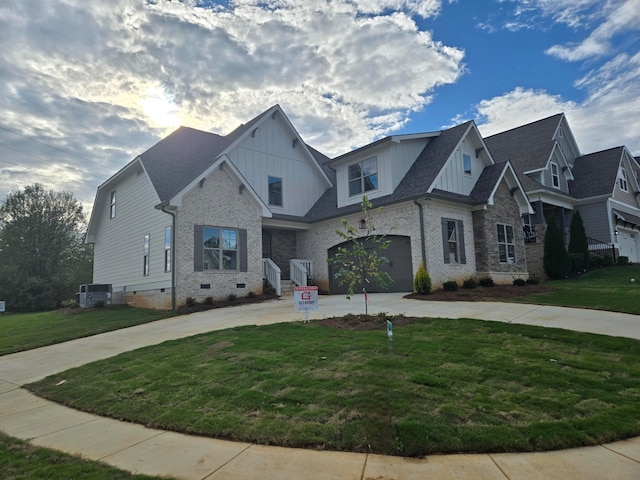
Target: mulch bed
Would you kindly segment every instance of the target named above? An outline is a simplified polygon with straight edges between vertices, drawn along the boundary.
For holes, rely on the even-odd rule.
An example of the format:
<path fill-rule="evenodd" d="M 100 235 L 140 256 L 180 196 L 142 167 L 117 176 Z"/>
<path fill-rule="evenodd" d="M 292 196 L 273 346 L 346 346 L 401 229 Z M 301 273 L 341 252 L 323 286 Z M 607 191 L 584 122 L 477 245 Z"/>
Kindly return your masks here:
<path fill-rule="evenodd" d="M 436 290 L 427 295 L 409 294 L 404 298 L 432 301 L 490 301 L 512 297 L 548 293 L 552 291 L 552 287 L 545 285 L 528 285 L 524 286 L 504 285 L 496 285 L 492 287 L 479 287 L 471 289 L 460 288 L 455 291 L 446 291 L 442 289 Z"/>

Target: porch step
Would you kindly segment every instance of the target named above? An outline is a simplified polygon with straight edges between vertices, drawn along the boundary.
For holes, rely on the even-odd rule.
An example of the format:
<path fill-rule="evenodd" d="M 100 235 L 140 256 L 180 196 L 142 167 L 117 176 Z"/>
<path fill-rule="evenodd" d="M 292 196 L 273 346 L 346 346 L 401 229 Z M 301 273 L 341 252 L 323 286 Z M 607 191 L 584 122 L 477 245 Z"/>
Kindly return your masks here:
<path fill-rule="evenodd" d="M 296 285 L 291 281 L 287 280 L 282 280 L 281 283 L 281 297 L 288 296 L 293 296 L 294 294 L 294 289 Z"/>

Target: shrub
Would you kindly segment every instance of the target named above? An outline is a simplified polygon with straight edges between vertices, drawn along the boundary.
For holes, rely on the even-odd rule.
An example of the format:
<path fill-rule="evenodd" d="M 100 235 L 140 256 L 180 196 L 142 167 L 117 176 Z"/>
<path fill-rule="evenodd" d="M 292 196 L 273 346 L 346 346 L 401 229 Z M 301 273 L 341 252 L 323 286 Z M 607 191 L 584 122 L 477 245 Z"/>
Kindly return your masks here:
<path fill-rule="evenodd" d="M 628 265 L 629 263 L 629 261 L 628 256 L 618 256 L 617 260 L 617 264 L 620 265 Z"/>
<path fill-rule="evenodd" d="M 591 255 L 589 259 L 589 266 L 593 268 L 601 267 L 602 265 L 602 257 L 598 255 Z"/>
<path fill-rule="evenodd" d="M 203 302 L 206 305 L 213 305 L 214 301 L 212 296 L 209 296 L 205 298 Z"/>
<path fill-rule="evenodd" d="M 76 300 L 65 300 L 60 303 L 60 307 L 65 308 L 75 309 L 80 307 L 80 306 Z"/>
<path fill-rule="evenodd" d="M 601 266 L 609 266 L 613 265 L 613 258 L 609 255 L 604 255 L 600 258 L 602 258 Z"/>
<path fill-rule="evenodd" d="M 463 281 L 463 288 L 468 289 L 473 289 L 477 287 L 477 282 L 474 277 L 469 277 Z"/>
<path fill-rule="evenodd" d="M 250 291 L 247 293 L 247 297 L 250 298 L 254 298 L 258 295 L 252 291 Z"/>
<path fill-rule="evenodd" d="M 543 265 L 545 273 L 552 279 L 559 279 L 567 276 L 571 267 L 569 255 L 565 247 L 563 237 L 554 215 L 552 215 L 548 221 L 547 228 L 544 239 L 544 244 Z"/>
<path fill-rule="evenodd" d="M 458 289 L 458 285 L 456 281 L 450 280 L 452 281 L 447 281 L 443 283 L 443 289 L 446 291 L 455 291 Z"/>
<path fill-rule="evenodd" d="M 101 300 L 97 300 L 94 305 L 94 308 L 104 308 L 106 305 L 105 301 Z"/>
<path fill-rule="evenodd" d="M 572 258 L 571 259 L 571 271 L 574 273 L 585 268 L 589 263 L 589 254 L 588 243 L 582 219 L 579 211 L 575 211 L 572 218 L 570 226 L 570 239 L 568 247 L 568 252 Z M 581 260 L 581 263 L 576 261 L 573 257 L 573 255 L 579 256 Z"/>
<path fill-rule="evenodd" d="M 516 286 L 525 286 L 527 283 L 524 279 L 520 278 L 515 278 L 513 281 L 513 285 Z"/>
<path fill-rule="evenodd" d="M 484 277 L 480 278 L 478 282 L 480 286 L 485 287 L 491 287 L 495 286 L 495 284 L 492 278 L 488 276 L 486 277 Z"/>
<path fill-rule="evenodd" d="M 227 300 L 231 302 L 233 302 L 237 299 L 237 295 L 232 293 L 227 296 Z"/>
<path fill-rule="evenodd" d="M 584 255 L 581 253 L 570 253 L 569 255 L 571 267 L 570 268 L 571 273 L 577 273 L 581 272 L 586 269 L 587 264 L 584 259 Z"/>
<path fill-rule="evenodd" d="M 192 307 L 198 304 L 195 298 L 191 297 L 187 297 L 185 301 L 185 305 L 188 307 Z"/>
<path fill-rule="evenodd" d="M 415 293 L 422 295 L 429 294 L 432 288 L 432 282 L 429 274 L 425 268 L 422 262 L 421 262 L 415 275 L 414 282 L 414 289 Z"/>
<path fill-rule="evenodd" d="M 527 284 L 532 285 L 536 285 L 539 283 L 539 279 L 535 277 L 529 277 L 526 281 Z"/>

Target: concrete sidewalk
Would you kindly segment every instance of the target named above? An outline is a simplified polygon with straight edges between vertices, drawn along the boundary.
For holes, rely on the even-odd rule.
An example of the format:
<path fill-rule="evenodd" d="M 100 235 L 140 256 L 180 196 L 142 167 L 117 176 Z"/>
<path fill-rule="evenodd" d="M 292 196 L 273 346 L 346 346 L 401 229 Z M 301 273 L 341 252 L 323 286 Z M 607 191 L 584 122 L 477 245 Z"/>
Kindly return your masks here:
<path fill-rule="evenodd" d="M 19 386 L 70 368 L 148 345 L 233 326 L 303 320 L 305 314 L 293 310 L 292 297 L 277 301 L 215 310 L 178 317 L 16 354 L 0 357 L 0 429 L 9 435 L 40 445 L 98 460 L 133 472 L 187 479 L 429 479 L 453 479 L 546 480 L 585 479 L 640 480 L 640 437 L 601 446 L 542 453 L 432 456 L 421 460 L 352 453 L 290 449 L 216 440 L 156 430 L 83 413 L 33 396 Z M 368 312 L 451 318 L 475 318 L 570 329 L 640 339 L 640 316 L 595 311 L 520 304 L 473 302 L 428 302 L 403 299 L 401 294 L 372 294 Z M 348 302 L 343 296 L 320 297 L 320 309 L 309 316 L 313 319 L 361 312 L 365 308 L 360 295 Z"/>

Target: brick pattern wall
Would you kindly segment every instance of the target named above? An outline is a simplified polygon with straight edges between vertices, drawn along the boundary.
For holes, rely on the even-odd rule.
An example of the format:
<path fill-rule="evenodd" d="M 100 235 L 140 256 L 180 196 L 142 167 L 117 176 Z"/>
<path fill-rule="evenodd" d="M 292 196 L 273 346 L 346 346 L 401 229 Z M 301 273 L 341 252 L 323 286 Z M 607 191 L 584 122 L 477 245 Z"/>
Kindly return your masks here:
<path fill-rule="evenodd" d="M 242 297 L 250 292 L 262 293 L 262 239 L 261 212 L 257 204 L 250 196 L 247 191 L 239 192 L 239 181 L 226 169 L 216 169 L 205 181 L 202 187 L 198 185 L 184 197 L 176 217 L 176 302 L 178 306 L 185 303 L 187 296 L 201 301 L 210 296 L 216 299 L 222 299 L 232 294 Z M 220 226 L 247 230 L 247 259 L 248 271 L 214 271 L 194 272 L 194 225 Z M 202 285 L 210 285 L 209 289 L 201 288 Z M 244 283 L 244 287 L 237 286 Z"/>
<path fill-rule="evenodd" d="M 270 258 L 280 267 L 282 279 L 290 279 L 290 260 L 297 257 L 297 241 L 296 232 L 291 230 L 269 229 L 265 229 L 271 237 L 271 254 Z"/>
<path fill-rule="evenodd" d="M 491 276 L 496 283 L 511 283 L 514 278 L 524 278 L 528 277 L 527 262 L 527 254 L 524 243 L 524 235 L 521 225 L 521 219 L 517 203 L 504 180 L 498 188 L 494 196 L 494 205 L 489 206 L 485 209 L 473 212 L 473 221 L 474 239 L 477 262 L 477 276 Z M 515 254 L 515 262 L 511 264 L 500 262 L 498 245 L 497 224 L 512 225 L 514 232 Z"/>
<path fill-rule="evenodd" d="M 538 224 L 535 226 L 536 230 L 536 243 L 530 244 L 526 244 L 527 264 L 528 270 L 530 277 L 546 281 L 547 277 L 544 271 L 543 261 L 544 255 L 544 238 L 546 231 L 546 224 Z"/>

